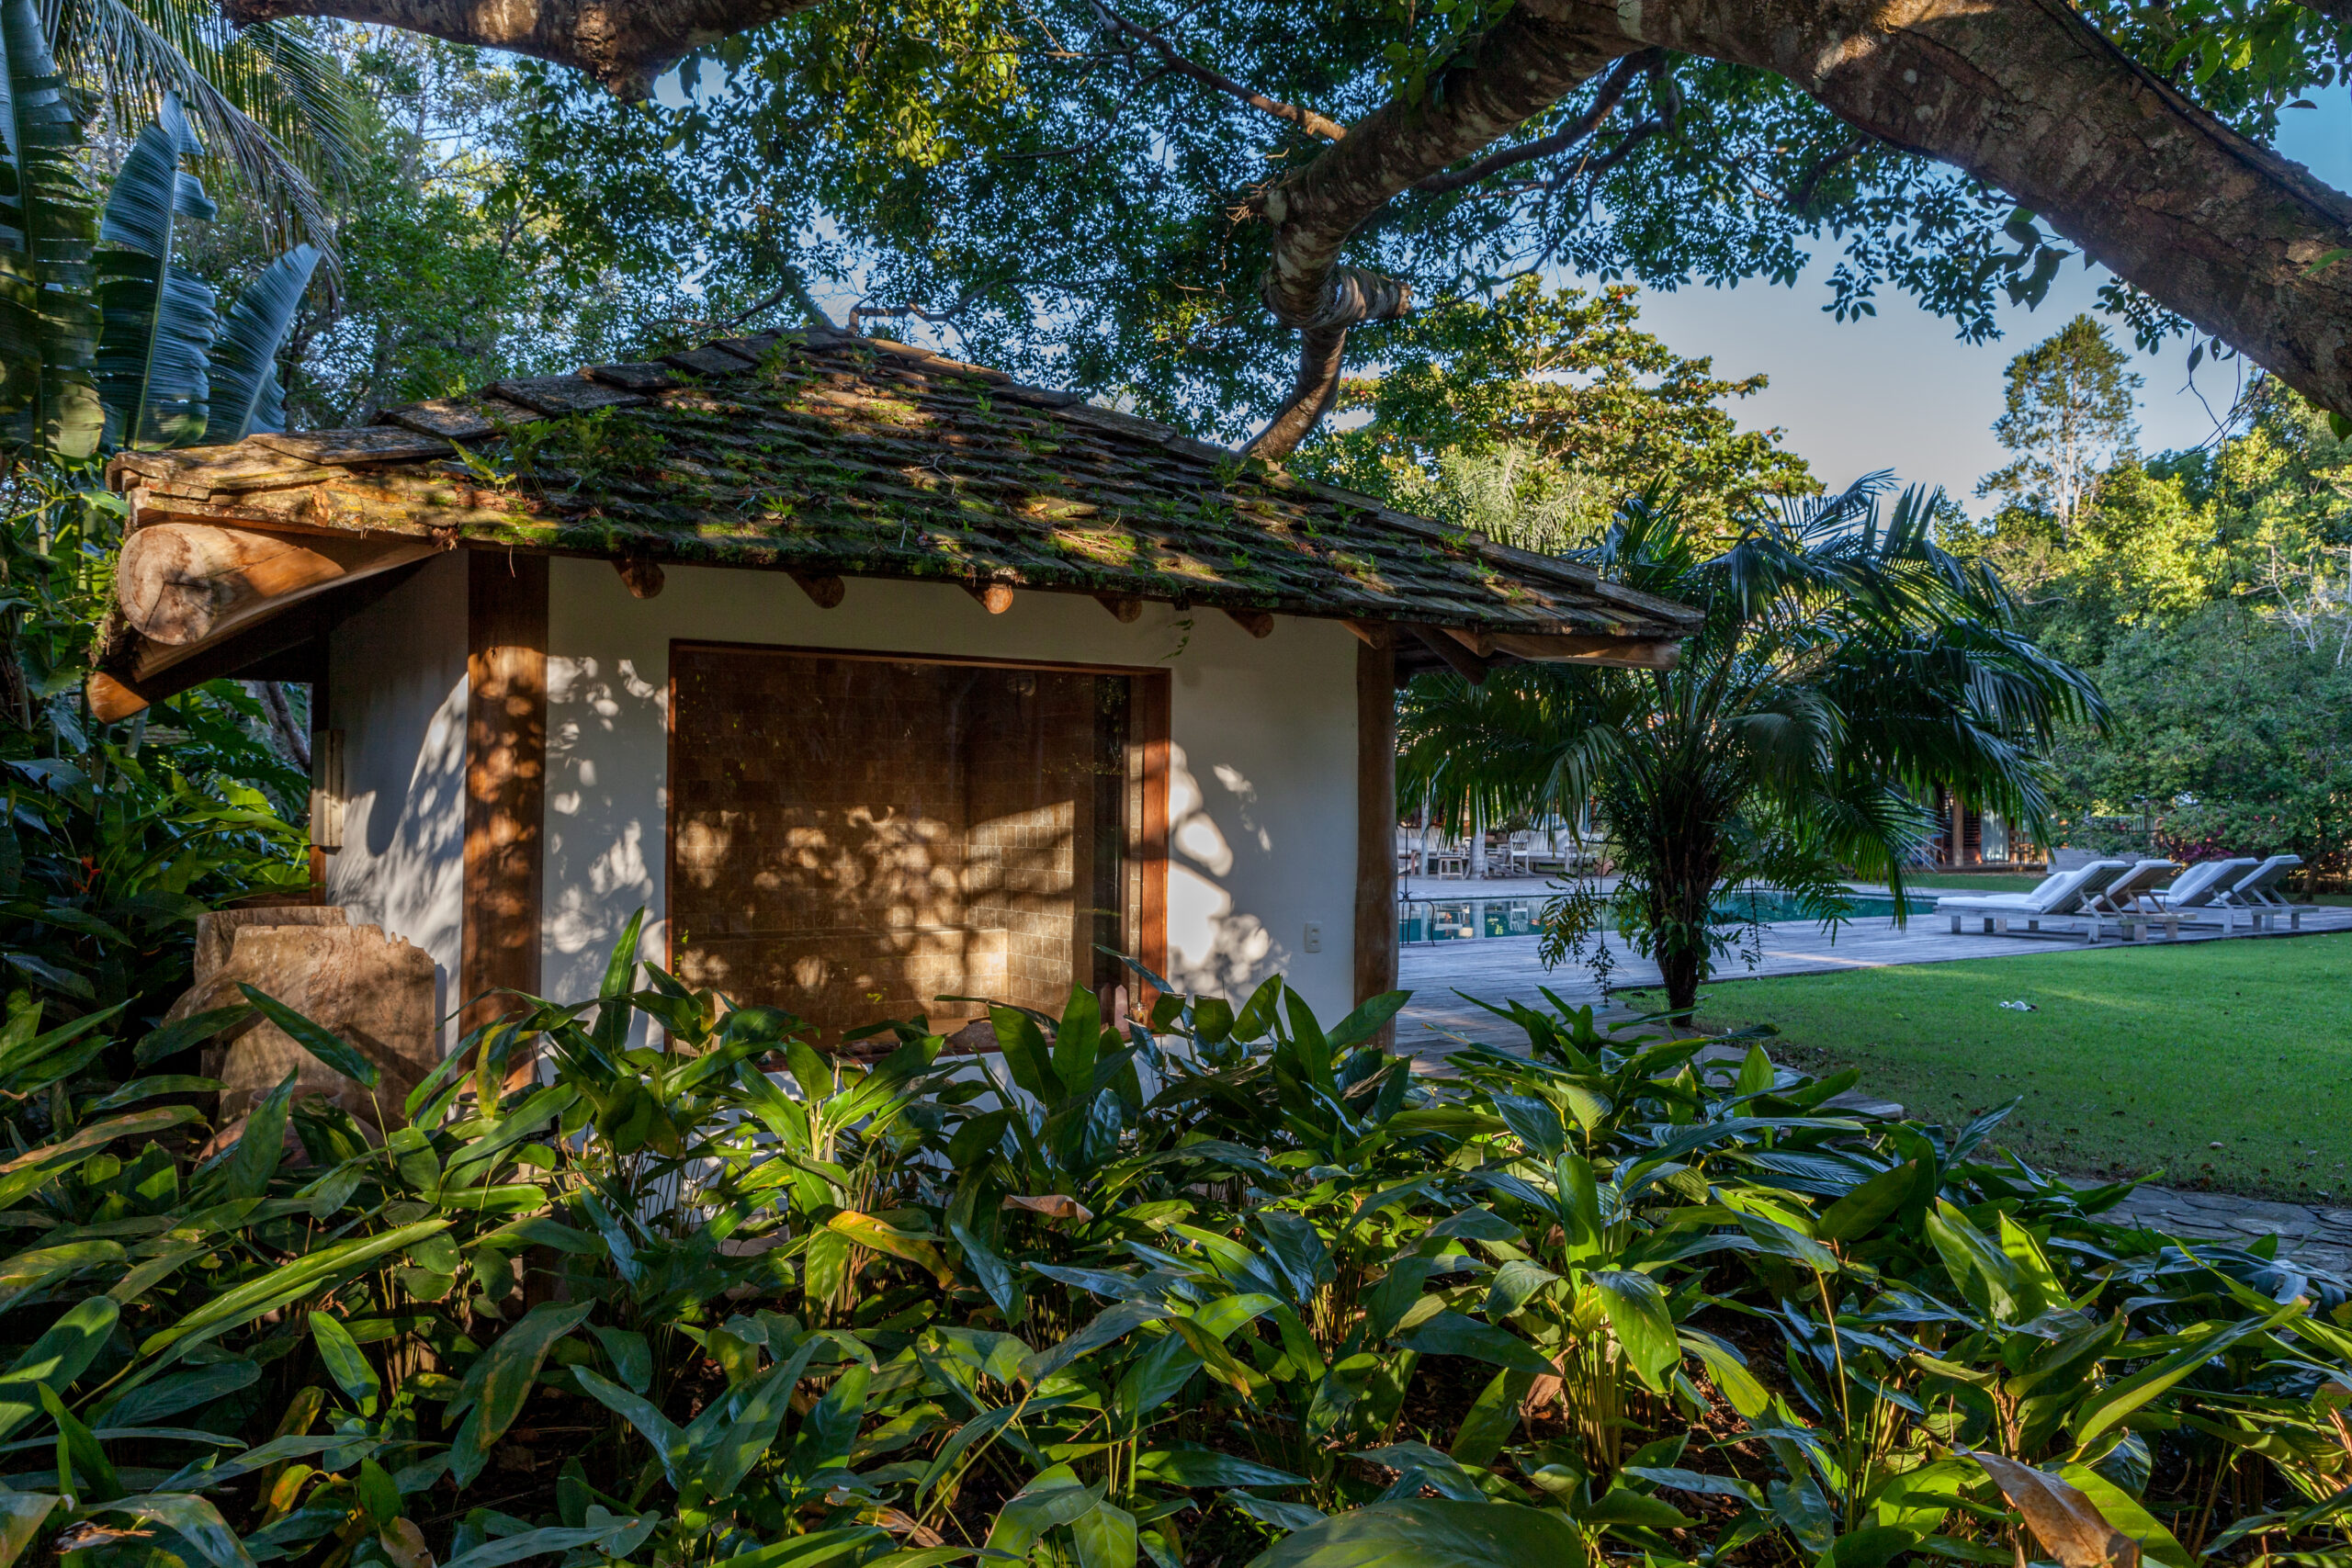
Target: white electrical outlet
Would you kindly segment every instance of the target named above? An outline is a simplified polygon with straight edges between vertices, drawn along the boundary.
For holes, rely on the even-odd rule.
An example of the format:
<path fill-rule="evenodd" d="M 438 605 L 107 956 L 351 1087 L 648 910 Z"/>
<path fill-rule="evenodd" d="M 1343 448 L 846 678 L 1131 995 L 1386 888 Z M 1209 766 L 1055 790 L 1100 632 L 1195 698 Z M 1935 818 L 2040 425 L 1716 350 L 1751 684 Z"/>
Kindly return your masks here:
<path fill-rule="evenodd" d="M 1305 924 L 1303 948 L 1306 953 L 1316 953 L 1322 951 L 1322 927 L 1320 922 L 1310 921 Z"/>

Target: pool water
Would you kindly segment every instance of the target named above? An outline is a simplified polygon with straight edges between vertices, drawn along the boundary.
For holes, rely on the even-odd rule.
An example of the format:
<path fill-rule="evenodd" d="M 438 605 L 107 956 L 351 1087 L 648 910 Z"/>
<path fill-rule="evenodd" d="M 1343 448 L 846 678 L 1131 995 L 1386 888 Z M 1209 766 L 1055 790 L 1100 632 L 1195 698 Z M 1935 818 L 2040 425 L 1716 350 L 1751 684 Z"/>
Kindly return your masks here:
<path fill-rule="evenodd" d="M 1404 907 L 1399 919 L 1398 940 L 1407 944 L 1457 940 L 1492 939 L 1536 934 L 1544 899 L 1541 897 L 1416 899 Z M 1733 895 L 1716 910 L 1718 919 L 1728 925 L 1758 919 L 1766 923 L 1808 919 L 1793 897 L 1773 889 Z M 1894 916 L 1899 907 L 1893 897 L 1856 897 L 1849 900 L 1849 920 L 1885 919 Z M 1923 912 L 1927 905 L 1914 901 L 1913 914 Z"/>
<path fill-rule="evenodd" d="M 1733 895 L 1718 908 L 1718 917 L 1727 920 L 1760 919 L 1766 922 L 1805 919 L 1809 918 L 1794 897 L 1773 889 Z M 1891 918 L 1898 912 L 1898 902 L 1892 897 L 1858 896 L 1849 899 L 1847 919 Z M 1914 915 L 1924 911 L 1928 906 L 1914 899 L 1911 909 Z"/>

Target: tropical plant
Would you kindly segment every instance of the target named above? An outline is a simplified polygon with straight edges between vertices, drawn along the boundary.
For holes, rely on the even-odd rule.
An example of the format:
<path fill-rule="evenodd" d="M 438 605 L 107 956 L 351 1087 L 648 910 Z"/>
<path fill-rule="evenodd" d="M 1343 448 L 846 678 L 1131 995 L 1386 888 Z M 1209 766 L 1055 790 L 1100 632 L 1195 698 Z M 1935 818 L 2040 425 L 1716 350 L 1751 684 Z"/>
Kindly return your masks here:
<path fill-rule="evenodd" d="M 175 96 L 165 96 L 157 120 L 136 138 L 106 199 L 103 221 L 92 224 L 96 197 L 84 180 L 85 130 L 80 98 L 59 76 L 32 0 L 0 0 L 0 65 L 8 88 L 6 122 L 0 126 L 0 171 L 8 187 L 0 206 L 0 437 L 13 464 L 30 458 L 74 463 L 109 446 L 151 446 L 238 440 L 253 430 L 282 428 L 282 400 L 274 363 L 319 255 L 314 246 L 300 245 L 269 264 L 221 321 L 212 289 L 179 265 L 181 220 L 209 219 L 214 208 L 186 163 L 201 150 Z"/>
<path fill-rule="evenodd" d="M 161 115 L 166 99 L 178 99 L 210 153 L 213 167 L 231 175 L 282 247 L 298 239 L 326 247 L 334 228 L 326 201 L 362 145 L 340 64 L 312 25 L 288 18 L 243 18 L 235 21 L 205 0 L 53 0 L 41 10 L 62 75 L 103 103 L 107 118 L 119 126 Z"/>
<path fill-rule="evenodd" d="M 1747 523 L 1723 547 L 1674 494 L 1654 491 L 1628 502 L 1600 546 L 1578 555 L 1611 581 L 1700 608 L 1706 617 L 1672 670 L 1635 671 L 1541 666 L 1493 671 L 1477 685 L 1449 673 L 1419 677 L 1402 699 L 1399 792 L 1459 819 L 1596 808 L 1611 826 L 1621 878 L 1606 895 L 1589 882 L 1547 906 L 1548 959 L 1594 950 L 1607 963 L 1604 922 L 1659 966 L 1671 1009 L 1684 1015 L 1740 923 L 1724 907 L 1735 889 L 1758 884 L 1794 894 L 1808 916 L 1836 921 L 1849 906 L 1844 879 L 1859 874 L 1903 892 L 1908 863 L 1932 830 L 1922 805 L 1944 790 L 2033 829 L 2047 812 L 2045 769 L 2036 755 L 2063 720 L 2096 720 L 2103 710 L 2090 681 L 2021 636 L 1999 579 L 1946 555 L 1932 536 L 1942 497 L 1910 490 L 1882 515 L 1887 475 L 1871 475 L 1838 495 L 1786 502 L 1781 516 Z"/>
<path fill-rule="evenodd" d="M 2197 1251 L 2096 1218 L 2126 1187 L 2080 1190 L 1988 1152 L 1998 1112 L 1960 1128 L 1855 1120 L 1832 1105 L 1853 1076 L 1816 1081 L 1714 1042 L 1598 1027 L 1589 1010 L 1510 1008 L 1526 1048 L 1470 1047 L 1435 1081 L 1371 1042 L 1402 998 L 1383 997 L 1328 1030 L 1277 977 L 1243 1002 L 1161 995 L 1148 1019 L 1107 1021 L 1082 989 L 1059 1018 L 994 1007 L 1001 1059 L 952 1057 L 920 1019 L 878 1032 L 871 1065 L 820 1055 L 798 1021 L 639 971 L 631 926 L 595 998 L 571 1007 L 522 998 L 371 1125 L 286 1083 L 201 1147 L 203 1078 L 115 1078 L 82 1039 L 18 1005 L 0 1035 L 0 1118 L 24 1151 L 0 1170 L 0 1215 L 28 1239 L 0 1262 L 0 1435 L 10 1438 L 0 1563 L 45 1549 L 101 1568 L 269 1562 L 487 1568 L 518 1562 L 922 1568 L 964 1560 L 1121 1568 L 1259 1557 L 1265 1568 L 1507 1568 L 1569 1561 L 1820 1562 L 2109 1561 L 2128 1549 L 2176 1568 L 2258 1538 L 2278 1561 L 2327 1561 L 2345 1549 L 2352 1448 L 2338 1420 L 2352 1349 L 2345 1282 L 2279 1261 L 2275 1244 Z M 243 1008 L 362 1085 L 378 1081 L 365 1053 L 256 991 Z M 141 1043 L 152 1066 L 235 1019 L 216 1013 Z"/>

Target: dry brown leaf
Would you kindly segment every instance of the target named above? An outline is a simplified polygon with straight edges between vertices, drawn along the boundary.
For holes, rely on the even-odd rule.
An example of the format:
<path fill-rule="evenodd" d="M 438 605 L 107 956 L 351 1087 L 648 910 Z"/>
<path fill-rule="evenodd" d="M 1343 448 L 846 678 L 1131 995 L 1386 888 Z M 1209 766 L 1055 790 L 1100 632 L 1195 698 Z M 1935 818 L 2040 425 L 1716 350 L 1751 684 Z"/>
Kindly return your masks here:
<path fill-rule="evenodd" d="M 395 1568 L 435 1568 L 435 1561 L 419 1527 L 408 1517 L 397 1517 L 379 1531 L 379 1545 Z"/>
<path fill-rule="evenodd" d="M 861 1522 L 878 1526 L 895 1535 L 905 1537 L 917 1547 L 931 1548 L 944 1546 L 944 1539 L 938 1532 L 900 1510 L 885 1503 L 859 1507 L 856 1517 Z M 861 1500 L 844 1488 L 834 1488 L 828 1495 L 827 1501 L 836 1506 L 853 1506 Z"/>
<path fill-rule="evenodd" d="M 61 1554 L 72 1551 L 89 1550 L 128 1540 L 149 1539 L 155 1535 L 153 1530 L 110 1527 L 85 1520 L 71 1525 L 52 1539 L 52 1550 Z"/>
<path fill-rule="evenodd" d="M 1973 1450 L 1968 1456 L 1974 1459 L 2023 1516 L 2034 1535 L 2064 1568 L 2141 1568 L 2141 1550 L 2138 1541 L 2113 1528 L 2086 1494 L 2053 1474 L 1996 1454 Z"/>
<path fill-rule="evenodd" d="M 1049 1218 L 1063 1220 L 1091 1221 L 1094 1216 L 1092 1213 L 1071 1198 L 1057 1193 L 1041 1196 L 1007 1195 L 1002 1201 L 1001 1208 L 1009 1210 L 1017 1209 L 1035 1213 Z"/>

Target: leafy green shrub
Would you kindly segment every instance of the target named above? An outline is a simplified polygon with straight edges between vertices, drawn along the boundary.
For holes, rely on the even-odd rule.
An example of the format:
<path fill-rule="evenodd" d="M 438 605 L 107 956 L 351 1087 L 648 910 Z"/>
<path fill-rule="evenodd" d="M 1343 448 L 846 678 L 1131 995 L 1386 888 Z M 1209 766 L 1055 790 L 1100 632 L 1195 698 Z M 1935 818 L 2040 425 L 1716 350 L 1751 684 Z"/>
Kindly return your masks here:
<path fill-rule="evenodd" d="M 1857 1121 L 1834 1103 L 1851 1081 L 1701 1056 L 1709 1041 L 1597 1029 L 1588 1010 L 1511 1010 L 1527 1051 L 1464 1048 L 1438 1079 L 1372 1043 L 1404 998 L 1385 996 L 1328 1029 L 1276 979 L 1243 1004 L 1162 997 L 1147 1027 L 1106 1021 L 1081 991 L 1060 1018 L 993 1009 L 1000 1055 L 950 1058 L 920 1021 L 879 1032 L 875 1061 L 820 1056 L 795 1020 L 636 971 L 632 928 L 592 1002 L 530 1009 L 474 1033 L 401 1108 L 380 1145 L 345 1111 L 279 1089 L 210 1146 L 186 1080 L 115 1085 L 74 1070 L 53 1036 L 0 1041 L 18 1156 L 0 1167 L 0 1215 L 21 1237 L 0 1293 L 0 1566 L 32 1551 L 106 1568 L 638 1563 L 772 1568 L 990 1561 L 1115 1568 L 1263 1558 L 1268 1565 L 1828 1562 L 2238 1559 L 2335 1562 L 2344 1550 L 2352 1346 L 2344 1286 L 2255 1249 L 2192 1249 L 2097 1218 L 2123 1189 L 2079 1191 L 1987 1150 L 1995 1116 L 1959 1129 Z M 251 1002 L 330 1065 L 370 1084 L 374 1071 L 345 1043 L 251 991 Z"/>

